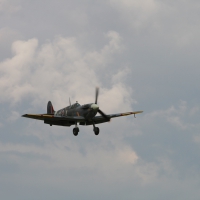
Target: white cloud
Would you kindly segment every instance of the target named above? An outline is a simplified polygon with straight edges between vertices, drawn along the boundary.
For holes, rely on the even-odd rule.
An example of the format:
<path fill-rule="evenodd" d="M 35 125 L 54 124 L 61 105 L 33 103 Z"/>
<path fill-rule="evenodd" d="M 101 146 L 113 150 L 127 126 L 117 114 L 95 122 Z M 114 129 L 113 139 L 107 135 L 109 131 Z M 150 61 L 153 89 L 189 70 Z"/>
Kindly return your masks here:
<path fill-rule="evenodd" d="M 81 127 L 81 132 L 78 138 L 67 136 L 68 132 L 72 135 L 71 130 L 66 132 L 65 128 L 53 127 L 50 128 L 42 124 L 33 122 L 28 124 L 25 131 L 19 135 L 31 136 L 31 138 L 37 137 L 42 143 L 42 145 L 33 143 L 29 144 L 15 143 L 0 143 L 0 151 L 2 155 L 7 155 L 7 160 L 18 165 L 21 168 L 25 168 L 38 173 L 46 171 L 48 173 L 42 175 L 45 185 L 48 180 L 47 174 L 51 173 L 53 177 L 57 175 L 61 172 L 66 173 L 70 171 L 76 170 L 81 174 L 77 175 L 69 175 L 67 179 L 78 179 L 85 176 L 84 170 L 90 172 L 87 176 L 87 180 L 98 180 L 100 181 L 103 176 L 102 184 L 114 183 L 117 181 L 124 181 L 127 183 L 133 183 L 137 182 L 137 185 L 142 187 L 154 184 L 161 181 L 168 176 L 173 174 L 173 167 L 170 161 L 166 158 L 159 158 L 157 162 L 142 160 L 133 148 L 131 148 L 123 139 L 125 135 L 130 136 L 130 133 L 123 133 L 124 127 L 128 125 L 127 129 L 135 130 L 132 122 L 129 124 L 122 120 L 120 120 L 119 127 L 122 127 L 121 131 L 116 125 L 111 125 L 110 129 L 108 128 L 96 138 L 93 134 L 89 135 L 84 129 L 88 128 L 89 132 L 91 132 L 91 127 Z M 62 182 L 67 183 L 62 176 L 55 179 L 58 183 Z M 80 135 L 84 133 L 84 137 Z"/>
<path fill-rule="evenodd" d="M 112 71 L 111 81 L 114 76 L 115 81 L 113 84 L 111 89 L 104 88 L 98 76 L 98 71 L 109 71 L 109 67 L 108 64 L 112 62 L 112 56 L 117 53 L 123 50 L 123 46 L 121 42 L 121 38 L 117 32 L 111 31 L 104 35 L 109 38 L 109 43 L 105 45 L 102 49 L 95 51 L 84 50 L 79 44 L 76 38 L 65 38 L 58 36 L 54 41 L 46 43 L 40 46 L 37 39 L 32 39 L 25 41 L 17 41 L 13 43 L 12 48 L 14 56 L 0 63 L 1 80 L 0 81 L 0 89 L 4 94 L 1 98 L 1 102 L 8 101 L 14 104 L 28 98 L 31 104 L 40 106 L 42 101 L 43 102 L 51 99 L 58 106 L 67 106 L 69 96 L 71 96 L 73 101 L 81 99 L 81 103 L 85 103 L 94 101 L 94 89 L 97 85 L 101 87 L 101 95 L 105 97 L 101 97 L 101 104 L 106 103 L 107 100 L 114 102 L 111 106 L 111 110 L 123 103 L 125 98 L 130 98 L 130 88 L 124 86 L 119 77 L 120 69 L 116 69 L 116 72 Z M 118 73 L 118 79 L 116 79 L 115 73 Z"/>
<path fill-rule="evenodd" d="M 120 169 L 131 164 L 136 164 L 138 158 L 135 152 L 126 146 L 122 143 L 118 143 L 118 147 L 117 145 L 116 148 L 110 150 L 107 148 L 104 149 L 99 147 L 104 144 L 104 142 L 96 146 L 91 144 L 84 147 L 86 152 L 84 156 L 80 151 L 79 144 L 76 144 L 76 142 L 68 139 L 60 140 L 56 140 L 52 142 L 46 138 L 46 142 L 44 146 L 40 147 L 41 146 L 32 145 L 14 144 L 10 143 L 6 144 L 1 143 L 0 150 L 1 153 L 10 153 L 7 158 L 15 162 L 19 165 L 24 165 L 26 161 L 22 155 L 26 155 L 29 154 L 30 156 L 35 155 L 37 160 L 31 160 L 31 165 L 27 163 L 28 167 L 33 167 L 38 169 L 65 169 L 65 170 L 76 167 L 81 168 L 85 167 L 88 168 L 95 168 L 98 170 L 102 171 L 103 174 L 107 174 L 107 169 L 112 170 L 116 165 L 118 169 Z M 41 161 L 40 157 L 45 157 L 49 159 Z M 11 152 L 15 152 L 15 158 L 13 158 L 13 153 Z"/>
<path fill-rule="evenodd" d="M 125 79 L 128 73 L 130 73 L 131 70 L 129 68 L 125 67 L 124 68 L 124 69 L 117 72 L 119 73 L 114 74 L 112 78 L 112 82 L 114 83 L 118 83 L 119 81 L 120 79 L 120 81 Z"/>
<path fill-rule="evenodd" d="M 0 151 L 2 155 L 6 155 L 8 161 L 15 163 L 20 167 L 39 172 L 47 171 L 55 172 L 52 174 L 57 174 L 61 171 L 68 172 L 74 170 L 83 170 L 96 171 L 95 175 L 92 173 L 88 174 L 88 179 L 92 179 L 95 177 L 99 178 L 104 177 L 103 184 L 108 182 L 123 181 L 125 180 L 129 182 L 136 181 L 138 185 L 150 185 L 161 180 L 174 173 L 172 164 L 169 159 L 160 158 L 157 163 L 144 161 L 136 153 L 136 152 L 119 140 L 113 139 L 112 144 L 114 148 L 110 148 L 110 144 L 102 138 L 99 143 L 84 143 L 84 155 L 80 150 L 80 145 L 74 140 L 70 140 L 69 138 L 61 139 L 57 139 L 53 141 L 46 137 L 44 145 L 40 146 L 32 144 L 26 145 L 24 144 L 0 143 Z M 78 179 L 78 176 L 70 175 L 68 178 Z M 58 182 L 63 181 L 62 177 L 58 177 Z M 44 176 L 44 182 L 49 179 L 45 176 Z M 27 163 L 27 155 L 29 159 Z M 84 176 L 84 174 L 80 174 L 80 176 Z"/>
<path fill-rule="evenodd" d="M 136 164 L 138 159 L 138 157 L 136 153 L 136 151 L 135 153 L 132 149 L 127 147 L 127 148 L 123 150 L 121 149 L 119 152 L 119 156 L 122 161 L 128 163 L 132 164 Z"/>

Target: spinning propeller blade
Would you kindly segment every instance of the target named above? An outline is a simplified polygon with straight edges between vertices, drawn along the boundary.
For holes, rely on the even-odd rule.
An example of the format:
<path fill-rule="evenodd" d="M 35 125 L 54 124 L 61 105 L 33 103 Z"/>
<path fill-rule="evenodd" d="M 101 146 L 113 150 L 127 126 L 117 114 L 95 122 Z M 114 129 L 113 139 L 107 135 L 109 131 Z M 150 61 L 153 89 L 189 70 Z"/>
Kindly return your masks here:
<path fill-rule="evenodd" d="M 95 104 L 97 104 L 99 92 L 99 87 L 96 87 L 95 96 Z"/>
<path fill-rule="evenodd" d="M 106 114 L 101 110 L 99 108 L 97 112 L 108 121 L 110 121 L 110 118 L 106 116 Z M 97 104 L 98 100 L 99 91 L 99 87 L 96 87 L 95 96 L 95 104 Z"/>
<path fill-rule="evenodd" d="M 69 96 L 69 104 L 71 107 L 71 101 Z"/>
<path fill-rule="evenodd" d="M 110 118 L 106 116 L 106 114 L 102 111 L 99 109 L 98 108 L 98 113 L 99 113 L 108 121 L 110 121 Z"/>

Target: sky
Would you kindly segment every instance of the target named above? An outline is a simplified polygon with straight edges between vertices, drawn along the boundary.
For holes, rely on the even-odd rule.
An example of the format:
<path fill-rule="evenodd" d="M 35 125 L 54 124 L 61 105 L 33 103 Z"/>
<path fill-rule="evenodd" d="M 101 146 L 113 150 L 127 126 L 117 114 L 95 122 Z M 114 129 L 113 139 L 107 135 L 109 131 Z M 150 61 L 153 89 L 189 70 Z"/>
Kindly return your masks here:
<path fill-rule="evenodd" d="M 199 84 L 200 64 L 200 28 L 199 24 L 200 14 L 200 2 L 196 0 L 100 0 L 93 1 L 67 0 L 0 0 L 0 159 L 0 193 L 1 199 L 32 200 L 52 200 L 56 199 L 109 200 L 133 199 L 142 200 L 166 200 L 170 199 L 183 200 L 200 200 L 200 107 L 199 103 L 200 95 Z M 96 85 L 100 88 L 98 103 L 101 109 L 107 114 L 131 111 L 143 110 L 143 114 L 112 119 L 109 123 L 99 124 L 100 132 L 99 136 L 94 135 L 92 126 L 80 126 L 79 136 L 75 137 L 72 132 L 73 126 L 69 127 L 49 126 L 40 121 L 23 118 L 20 116 L 27 113 L 46 113 L 47 102 L 51 100 L 56 111 L 69 105 L 69 96 L 73 104 L 77 101 L 81 104 L 94 102 Z"/>

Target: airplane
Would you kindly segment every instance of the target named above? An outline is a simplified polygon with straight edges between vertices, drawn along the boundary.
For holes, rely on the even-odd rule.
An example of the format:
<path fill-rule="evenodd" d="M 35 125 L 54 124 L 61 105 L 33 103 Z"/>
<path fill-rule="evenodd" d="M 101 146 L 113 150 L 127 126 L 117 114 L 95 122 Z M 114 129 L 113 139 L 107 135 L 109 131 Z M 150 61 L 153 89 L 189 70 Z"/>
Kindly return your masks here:
<path fill-rule="evenodd" d="M 95 135 L 99 135 L 100 129 L 94 125 L 98 124 L 108 122 L 113 118 L 118 117 L 130 115 L 134 114 L 134 118 L 136 116 L 135 115 L 143 112 L 144 111 L 124 112 L 126 113 L 111 114 L 107 115 L 101 110 L 100 109 L 97 103 L 98 99 L 99 92 L 99 88 L 96 88 L 95 97 L 95 103 L 92 103 L 81 105 L 77 102 L 76 103 L 71 105 L 70 99 L 69 98 L 69 103 L 70 105 L 55 112 L 52 104 L 51 101 L 48 102 L 47 107 L 47 113 L 43 114 L 25 114 L 21 116 L 24 117 L 33 119 L 42 120 L 43 120 L 45 124 L 62 126 L 68 126 L 75 125 L 75 128 L 73 128 L 73 132 L 74 136 L 78 135 L 79 131 L 78 122 L 80 126 L 81 125 L 93 125 L 93 130 Z M 95 116 L 98 112 L 101 116 Z"/>

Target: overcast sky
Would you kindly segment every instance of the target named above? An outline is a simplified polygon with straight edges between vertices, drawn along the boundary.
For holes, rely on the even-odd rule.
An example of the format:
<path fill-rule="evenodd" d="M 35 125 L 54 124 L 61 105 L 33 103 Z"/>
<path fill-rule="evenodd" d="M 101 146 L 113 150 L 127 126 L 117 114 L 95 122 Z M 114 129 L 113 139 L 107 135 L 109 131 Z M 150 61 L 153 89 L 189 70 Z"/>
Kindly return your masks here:
<path fill-rule="evenodd" d="M 77 199 L 88 200 L 133 200 L 167 200 L 171 199 L 182 200 L 200 200 L 200 107 L 199 103 L 200 95 L 200 65 L 200 37 L 200 2 L 196 0 L 83 0 L 0 0 L 0 157 L 0 193 L 1 199 L 12 200 L 54 200 Z M 68 105 L 70 96 L 72 103 L 78 100 L 80 104 L 90 103 L 94 102 L 96 85 L 100 87 L 99 106 L 107 114 L 131 111 L 144 110 L 144 114 L 139 114 L 136 119 L 132 116 L 117 118 L 108 123 L 98 125 L 100 132 L 99 136 L 94 135 L 92 126 L 80 126 L 79 136 L 74 137 L 72 133 L 73 126 L 69 127 L 49 126 L 40 121 L 22 118 L 21 115 L 27 113 L 45 113 L 47 102 L 51 100 L 56 110 Z"/>

